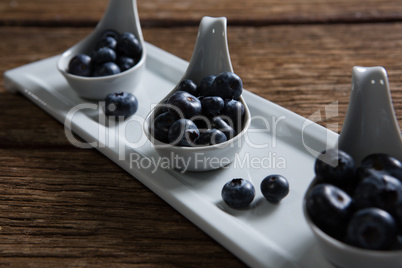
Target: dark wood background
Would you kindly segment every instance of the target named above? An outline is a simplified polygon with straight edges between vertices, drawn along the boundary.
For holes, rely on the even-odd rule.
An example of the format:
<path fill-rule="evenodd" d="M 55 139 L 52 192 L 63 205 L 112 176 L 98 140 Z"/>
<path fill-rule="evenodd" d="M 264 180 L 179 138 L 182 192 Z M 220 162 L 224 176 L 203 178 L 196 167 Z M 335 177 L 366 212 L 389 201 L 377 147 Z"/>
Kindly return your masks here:
<path fill-rule="evenodd" d="M 123 267 L 135 265 L 143 267 L 159 266 L 168 267 L 243 267 L 243 263 L 141 184 L 97 151 L 78 149 L 68 142 L 61 124 L 19 94 L 10 94 L 1 82 L 0 89 L 0 266 L 25 267 Z M 326 126 L 330 123 L 338 123 L 330 129 L 340 132 L 348 104 L 352 66 L 384 66 L 388 73 L 398 123 L 402 127 L 402 5 L 397 0 L 261 0 L 239 1 L 217 0 L 137 0 L 145 40 L 186 60 L 190 59 L 200 19 L 204 16 L 224 16 L 228 18 L 228 42 L 235 72 L 242 78 L 246 89 L 301 115 L 307 117 L 331 103 L 339 101 L 339 116 L 318 123 Z M 107 5 L 108 0 L 30 0 L 1 0 L 0 5 L 0 72 L 61 53 L 89 33 L 101 17 Z"/>

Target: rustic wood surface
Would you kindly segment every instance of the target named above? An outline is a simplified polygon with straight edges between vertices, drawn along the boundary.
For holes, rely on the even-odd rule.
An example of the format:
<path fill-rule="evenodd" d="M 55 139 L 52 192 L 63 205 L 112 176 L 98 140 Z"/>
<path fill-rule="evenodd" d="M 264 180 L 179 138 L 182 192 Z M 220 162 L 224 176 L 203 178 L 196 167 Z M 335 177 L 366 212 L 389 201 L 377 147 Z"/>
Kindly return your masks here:
<path fill-rule="evenodd" d="M 154 267 L 244 267 L 243 263 L 145 187 L 97 151 L 79 149 L 70 144 L 64 134 L 63 126 L 21 95 L 8 93 L 1 80 L 0 91 L 0 266 L 23 267 Z M 306 117 L 334 102 L 339 102 L 338 115 L 318 123 L 340 132 L 349 99 L 352 66 L 384 66 L 388 72 L 393 100 L 399 124 L 402 127 L 402 9 L 399 1 L 325 0 L 290 1 L 254 0 L 240 2 L 226 1 L 192 1 L 174 0 L 138 1 L 145 40 L 186 60 L 190 59 L 200 18 L 205 15 L 228 17 L 228 41 L 235 72 L 242 77 L 246 89 Z M 0 72 L 61 53 L 88 34 L 101 16 L 107 4 L 106 0 L 75 1 L 45 0 L 9 0 L 0 2 Z"/>
<path fill-rule="evenodd" d="M 161 25 L 166 26 L 173 25 L 177 26 L 186 23 L 198 24 L 202 16 L 226 16 L 229 20 L 229 24 L 239 24 L 258 25 L 270 23 L 307 23 L 327 22 L 390 21 L 398 21 L 402 16 L 401 6 L 398 0 L 312 0 L 253 0 L 237 2 L 230 1 L 202 0 L 185 1 L 181 0 L 156 0 L 152 1 L 138 1 L 138 9 L 142 20 L 145 25 Z M 37 0 L 33 1 L 27 0 L 2 0 L 0 4 L 1 17 L 0 22 L 4 24 L 43 25 L 59 25 L 72 24 L 77 26 L 97 23 L 107 5 L 108 0 L 89 0 L 85 1 L 73 0 L 67 2 L 62 0 Z"/>

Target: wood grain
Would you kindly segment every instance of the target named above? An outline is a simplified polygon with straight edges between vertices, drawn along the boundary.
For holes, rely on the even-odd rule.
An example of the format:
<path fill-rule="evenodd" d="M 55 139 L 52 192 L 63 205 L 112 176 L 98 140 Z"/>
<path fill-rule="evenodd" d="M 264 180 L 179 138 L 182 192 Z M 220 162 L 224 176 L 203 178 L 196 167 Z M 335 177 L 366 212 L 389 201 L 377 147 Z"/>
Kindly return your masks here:
<path fill-rule="evenodd" d="M 138 8 L 141 20 L 144 26 L 169 26 L 196 25 L 203 16 L 226 16 L 230 23 L 236 24 L 263 25 L 272 24 L 295 23 L 340 22 L 394 21 L 402 19 L 402 12 L 400 2 L 396 0 L 357 0 L 351 1 L 345 0 L 253 0 L 236 2 L 225 0 L 218 1 L 214 0 L 195 0 L 191 1 L 173 0 L 158 0 L 150 1 L 138 0 Z M 91 0 L 85 1 L 73 0 L 69 1 L 57 0 L 5 0 L 0 3 L 0 23 L 4 25 L 64 25 L 85 26 L 94 25 L 102 16 L 107 6 L 108 0 Z"/>
<path fill-rule="evenodd" d="M 7 92 L 1 77 L 0 90 L 0 266 L 25 267 L 244 267 L 243 263 L 199 229 L 139 182 L 95 150 L 77 148 L 70 144 L 64 134 L 64 126 L 20 95 Z M 228 39 L 232 62 L 236 73 L 242 77 L 246 89 L 307 118 L 319 110 L 324 116 L 324 108 L 336 102 L 339 110 L 330 117 L 317 122 L 337 132 L 341 130 L 348 103 L 352 66 L 384 66 L 388 72 L 393 100 L 399 124 L 402 127 L 402 29 L 400 6 L 398 1 L 323 1 L 317 0 L 295 1 L 251 0 L 246 2 L 202 1 L 157 0 L 153 1 L 138 1 L 144 28 L 144 38 L 149 42 L 185 60 L 190 59 L 197 32 L 198 21 L 204 15 L 229 16 Z M 12 0 L 0 2 L 0 63 L 0 72 L 58 54 L 86 36 L 103 13 L 108 1 Z"/>
<path fill-rule="evenodd" d="M 351 83 L 351 73 L 353 66 L 384 66 L 388 73 L 395 109 L 400 125 L 402 125 L 402 57 L 399 52 L 402 38 L 402 24 L 398 23 L 345 25 L 289 25 L 265 27 L 228 27 L 228 39 L 232 62 L 235 70 L 242 78 L 246 89 L 299 114 L 306 117 L 334 102 L 340 104 L 338 117 L 327 119 L 331 122 L 338 121 L 339 125 L 334 131 L 340 131 L 347 108 Z M 4 64 L 0 67 L 1 71 L 60 53 L 89 33 L 92 29 L 84 28 L 77 29 L 69 28 L 26 28 L 4 27 L 1 34 L 9 36 L 8 45 L 1 48 L 7 52 L 2 55 Z M 180 28 L 156 28 L 144 29 L 144 38 L 149 42 L 185 60 L 190 59 L 198 27 L 182 27 Z M 35 42 L 22 42 L 26 38 L 29 38 Z M 317 122 L 326 125 L 328 121 Z M 175 36 L 174 43 L 171 36 Z"/>

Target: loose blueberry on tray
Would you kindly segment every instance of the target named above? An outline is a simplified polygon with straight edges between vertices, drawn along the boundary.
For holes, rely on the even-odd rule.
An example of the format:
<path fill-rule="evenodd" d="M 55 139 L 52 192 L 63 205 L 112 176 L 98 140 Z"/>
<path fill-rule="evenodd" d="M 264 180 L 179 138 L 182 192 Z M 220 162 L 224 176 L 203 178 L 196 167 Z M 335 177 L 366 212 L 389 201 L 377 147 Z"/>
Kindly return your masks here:
<path fill-rule="evenodd" d="M 271 202 L 272 203 L 279 203 L 282 199 L 288 195 L 289 191 L 289 185 L 288 181 L 284 176 L 275 174 L 274 175 L 270 175 L 264 178 L 261 183 L 260 187 L 263 195 L 267 201 Z"/>
<path fill-rule="evenodd" d="M 247 180 L 240 178 L 236 178 L 226 183 L 222 189 L 221 194 L 222 198 L 226 204 L 230 207 L 237 209 L 242 209 L 248 207 L 253 200 L 255 196 L 255 189 L 251 182 Z"/>
<path fill-rule="evenodd" d="M 143 49 L 139 41 L 134 34 L 127 32 L 120 34 L 113 30 L 106 30 L 100 37 L 94 46 L 92 53 L 86 54 L 79 54 L 75 56 L 70 60 L 67 72 L 76 75 L 89 77 L 96 76 L 107 76 L 116 74 L 132 68 L 141 57 Z"/>
<path fill-rule="evenodd" d="M 106 96 L 105 101 L 105 114 L 110 117 L 113 116 L 118 117 L 122 117 L 125 119 L 130 116 L 134 114 L 137 111 L 138 107 L 138 101 L 136 97 L 132 94 L 127 92 L 120 92 L 116 93 L 111 93 Z"/>

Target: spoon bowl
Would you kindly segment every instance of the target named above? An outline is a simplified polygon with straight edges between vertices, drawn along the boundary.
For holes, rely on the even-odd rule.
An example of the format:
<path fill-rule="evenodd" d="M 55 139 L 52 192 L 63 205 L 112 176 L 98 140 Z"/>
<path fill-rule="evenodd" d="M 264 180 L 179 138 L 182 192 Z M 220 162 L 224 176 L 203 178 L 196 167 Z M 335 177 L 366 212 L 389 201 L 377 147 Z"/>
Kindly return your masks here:
<path fill-rule="evenodd" d="M 234 137 L 222 143 L 205 146 L 187 147 L 171 145 L 160 141 L 155 138 L 151 130 L 152 123 L 163 107 L 165 102 L 173 93 L 177 91 L 179 83 L 186 79 L 190 79 L 198 84 L 202 78 L 208 75 L 217 75 L 224 72 L 233 72 L 233 70 L 228 49 L 226 33 L 226 18 L 222 17 L 218 18 L 207 17 L 203 17 L 200 24 L 197 39 L 189 65 L 181 80 L 173 90 L 149 113 L 145 121 L 144 128 L 144 132 L 153 145 L 158 154 L 164 159 L 168 159 L 172 168 L 184 171 L 193 171 L 197 172 L 217 169 L 228 165 L 234 161 L 236 154 L 240 152 L 245 141 L 245 134 L 250 124 L 250 111 L 241 95 L 239 101 L 243 104 L 245 111 L 240 132 Z"/>
<path fill-rule="evenodd" d="M 140 82 L 145 65 L 146 55 L 144 42 L 138 14 L 136 0 L 110 0 L 106 11 L 103 17 L 92 32 L 85 38 L 75 45 L 70 48 L 61 55 L 57 63 L 57 67 L 59 71 L 65 78 L 73 90 L 80 96 L 86 99 L 97 100 L 104 99 L 109 93 L 125 91 L 133 93 Z M 68 72 L 68 65 L 71 59 L 76 55 L 80 53 L 84 53 L 90 55 L 100 37 L 106 30 L 114 30 L 120 33 L 129 32 L 133 33 L 139 41 L 142 46 L 142 54 L 139 60 L 134 66 L 127 70 L 117 74 L 105 76 L 91 77 L 87 77 L 75 75 Z"/>
<path fill-rule="evenodd" d="M 338 240 L 330 236 L 324 232 L 313 223 L 308 214 L 306 207 L 306 197 L 311 188 L 316 185 L 316 181 L 314 179 L 306 192 L 303 203 L 303 212 L 307 223 L 312 232 L 317 243 L 324 256 L 332 263 L 341 268 L 352 268 L 356 267 L 375 268 L 381 267 L 394 268 L 402 268 L 402 250 L 374 250 L 364 249 L 352 246 Z"/>

